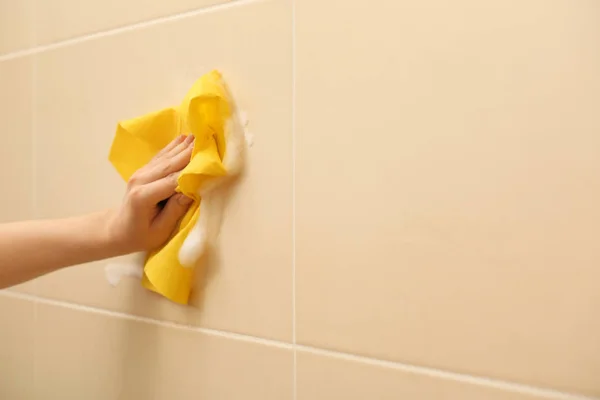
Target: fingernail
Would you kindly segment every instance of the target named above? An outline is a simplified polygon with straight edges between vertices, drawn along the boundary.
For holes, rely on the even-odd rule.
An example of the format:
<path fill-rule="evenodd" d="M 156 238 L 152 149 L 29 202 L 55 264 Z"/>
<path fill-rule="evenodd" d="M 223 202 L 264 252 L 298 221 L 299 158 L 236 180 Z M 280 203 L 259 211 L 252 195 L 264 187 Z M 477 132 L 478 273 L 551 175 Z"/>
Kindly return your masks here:
<path fill-rule="evenodd" d="M 193 142 L 195 138 L 194 135 L 191 134 L 187 136 L 185 141 L 188 145 L 189 144 Z"/>
<path fill-rule="evenodd" d="M 185 206 L 190 205 L 193 201 L 193 199 L 184 195 L 185 194 L 179 194 L 177 200 L 180 205 Z"/>

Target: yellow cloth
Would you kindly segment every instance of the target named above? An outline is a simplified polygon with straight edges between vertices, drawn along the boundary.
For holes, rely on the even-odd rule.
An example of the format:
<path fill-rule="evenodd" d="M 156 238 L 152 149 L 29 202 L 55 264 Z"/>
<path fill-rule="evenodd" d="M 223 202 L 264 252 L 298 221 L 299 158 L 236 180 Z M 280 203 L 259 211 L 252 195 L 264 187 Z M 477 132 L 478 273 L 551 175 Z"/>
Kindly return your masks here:
<path fill-rule="evenodd" d="M 119 123 L 109 156 L 110 161 L 125 181 L 129 180 L 132 174 L 151 160 L 154 155 L 180 134 L 194 134 L 195 142 L 190 163 L 179 176 L 177 190 L 195 200 L 171 239 L 160 249 L 149 255 L 145 263 L 142 284 L 147 288 L 156 292 L 177 303 L 187 304 L 193 280 L 193 268 L 186 268 L 181 265 L 178 258 L 179 249 L 198 218 L 201 200 L 198 194 L 200 188 L 210 179 L 226 175 L 222 161 L 226 150 L 225 131 L 226 122 L 231 115 L 232 109 L 229 96 L 219 71 L 212 71 L 197 80 L 187 94 L 180 106 L 168 108 L 140 117 Z"/>

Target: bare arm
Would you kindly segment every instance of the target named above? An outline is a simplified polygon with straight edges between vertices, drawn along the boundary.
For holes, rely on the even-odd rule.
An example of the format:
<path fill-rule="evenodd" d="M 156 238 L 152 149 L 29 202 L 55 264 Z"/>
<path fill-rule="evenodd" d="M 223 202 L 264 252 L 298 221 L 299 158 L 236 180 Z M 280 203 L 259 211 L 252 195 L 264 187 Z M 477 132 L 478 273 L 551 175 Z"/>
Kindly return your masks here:
<path fill-rule="evenodd" d="M 98 213 L 91 215 L 63 220 L 31 221 L 0 225 L 0 288 L 17 284 L 66 266 L 79 264 L 120 255 L 119 245 L 111 239 L 106 226 L 106 213 Z"/>
<path fill-rule="evenodd" d="M 193 138 L 178 137 L 164 149 L 147 165 L 134 174 L 128 185 L 127 193 L 123 202 L 118 208 L 75 218 L 19 222 L 0 225 L 0 289 L 20 283 L 62 268 L 138 251 L 147 251 L 159 247 L 167 240 L 178 222 L 190 205 L 191 199 L 175 192 L 177 176 L 190 160 Z"/>

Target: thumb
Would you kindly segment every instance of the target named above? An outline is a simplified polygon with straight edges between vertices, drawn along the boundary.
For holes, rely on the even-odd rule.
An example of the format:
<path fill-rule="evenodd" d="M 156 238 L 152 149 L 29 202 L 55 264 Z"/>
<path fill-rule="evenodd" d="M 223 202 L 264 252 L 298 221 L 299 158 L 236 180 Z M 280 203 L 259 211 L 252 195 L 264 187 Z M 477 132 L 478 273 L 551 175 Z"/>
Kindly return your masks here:
<path fill-rule="evenodd" d="M 166 236 L 172 233 L 178 222 L 188 210 L 193 201 L 194 200 L 180 193 L 179 193 L 172 196 L 154 221 L 153 225 L 155 230 L 162 233 Z"/>

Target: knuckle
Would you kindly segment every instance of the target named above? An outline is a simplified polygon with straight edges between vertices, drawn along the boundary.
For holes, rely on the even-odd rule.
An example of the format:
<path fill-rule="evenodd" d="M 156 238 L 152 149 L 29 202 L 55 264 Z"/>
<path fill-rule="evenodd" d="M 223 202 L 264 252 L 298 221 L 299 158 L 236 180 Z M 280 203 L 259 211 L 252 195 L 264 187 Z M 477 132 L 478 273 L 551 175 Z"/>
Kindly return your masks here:
<path fill-rule="evenodd" d="M 164 160 L 160 165 L 160 171 L 165 174 L 168 174 L 171 169 L 171 160 Z"/>
<path fill-rule="evenodd" d="M 172 164 L 171 160 L 166 160 L 161 166 L 161 172 L 166 175 L 167 175 L 171 172 L 173 164 Z"/>
<path fill-rule="evenodd" d="M 143 191 L 142 187 L 137 186 L 139 187 L 134 187 L 129 193 L 129 198 L 132 204 L 136 205 L 143 201 L 144 194 Z"/>
<path fill-rule="evenodd" d="M 173 183 L 177 183 L 178 177 L 179 177 L 179 173 L 177 172 L 173 172 L 168 175 L 168 177 Z"/>
<path fill-rule="evenodd" d="M 139 175 L 138 173 L 134 173 L 130 178 L 127 184 L 128 188 L 133 188 L 137 186 L 139 182 Z"/>

